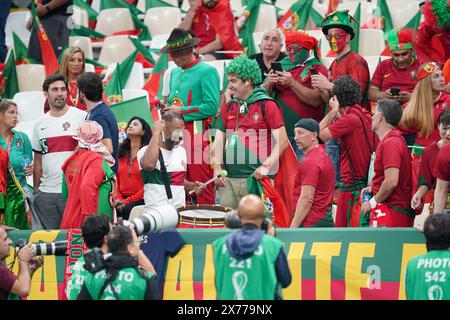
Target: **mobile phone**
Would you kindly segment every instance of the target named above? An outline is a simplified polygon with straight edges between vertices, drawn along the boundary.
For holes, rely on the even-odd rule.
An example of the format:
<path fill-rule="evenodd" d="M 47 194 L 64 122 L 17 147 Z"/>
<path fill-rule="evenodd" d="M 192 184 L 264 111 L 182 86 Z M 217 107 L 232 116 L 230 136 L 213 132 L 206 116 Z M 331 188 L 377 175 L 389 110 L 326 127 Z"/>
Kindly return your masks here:
<path fill-rule="evenodd" d="M 314 68 L 310 68 L 310 70 L 311 74 L 316 75 L 317 73 L 316 69 Z"/>
<path fill-rule="evenodd" d="M 395 87 L 393 87 L 390 89 L 391 95 L 395 96 L 399 95 L 400 91 L 400 89 Z"/>
<path fill-rule="evenodd" d="M 279 72 L 283 71 L 282 68 L 282 67 L 280 62 L 272 62 L 271 65 L 271 70 L 275 71 L 273 72 L 277 71 L 281 71 Z"/>

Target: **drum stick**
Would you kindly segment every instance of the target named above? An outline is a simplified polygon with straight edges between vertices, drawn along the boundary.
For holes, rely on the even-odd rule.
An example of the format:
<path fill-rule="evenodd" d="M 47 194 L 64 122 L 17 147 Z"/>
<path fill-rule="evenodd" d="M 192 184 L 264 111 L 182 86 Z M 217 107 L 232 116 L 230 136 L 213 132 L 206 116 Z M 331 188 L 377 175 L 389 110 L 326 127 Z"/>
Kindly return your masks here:
<path fill-rule="evenodd" d="M 204 183 L 202 184 L 205 186 L 218 179 L 222 177 L 226 177 L 227 176 L 227 172 L 226 170 L 222 170 L 219 175 L 216 175 L 218 176 L 212 178 Z M 189 191 L 189 195 L 191 195 L 193 194 L 195 189 L 191 189 L 193 190 Z"/>
<path fill-rule="evenodd" d="M 156 100 L 155 103 L 155 107 L 156 107 L 159 120 L 163 120 L 162 119 L 160 108 L 160 104 L 161 104 L 159 100 Z M 163 132 L 161 132 L 162 141 L 165 142 L 165 137 Z"/>

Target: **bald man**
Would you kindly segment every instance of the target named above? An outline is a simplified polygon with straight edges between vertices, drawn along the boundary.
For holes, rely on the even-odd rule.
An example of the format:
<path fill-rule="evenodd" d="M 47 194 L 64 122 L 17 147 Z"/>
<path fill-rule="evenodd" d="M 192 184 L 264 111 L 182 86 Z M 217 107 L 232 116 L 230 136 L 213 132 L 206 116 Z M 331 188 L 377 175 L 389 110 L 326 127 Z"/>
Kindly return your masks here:
<path fill-rule="evenodd" d="M 280 287 L 285 288 L 291 283 L 291 275 L 286 256 L 284 252 L 282 242 L 274 237 L 272 222 L 268 222 L 268 233 L 261 229 L 261 225 L 266 218 L 263 202 L 258 196 L 250 194 L 245 196 L 240 200 L 237 213 L 241 220 L 242 228 L 213 242 L 215 272 L 216 276 L 215 281 L 218 300 L 270 300 L 281 299 L 281 292 Z"/>

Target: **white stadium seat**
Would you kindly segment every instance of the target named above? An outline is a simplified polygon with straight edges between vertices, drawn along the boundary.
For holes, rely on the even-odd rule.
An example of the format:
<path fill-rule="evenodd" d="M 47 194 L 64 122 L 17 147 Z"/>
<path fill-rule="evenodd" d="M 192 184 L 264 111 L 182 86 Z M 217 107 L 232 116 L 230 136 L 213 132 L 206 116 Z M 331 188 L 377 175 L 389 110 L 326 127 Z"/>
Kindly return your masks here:
<path fill-rule="evenodd" d="M 18 106 L 19 118 L 19 123 L 22 122 L 34 121 L 44 114 L 44 105 L 46 99 L 42 91 L 27 91 L 25 92 L 19 92 L 14 95 L 13 100 Z"/>
<path fill-rule="evenodd" d="M 123 89 L 122 92 L 123 100 L 129 100 L 140 97 L 145 96 L 147 100 L 147 104 L 149 102 L 148 93 L 146 90 L 140 89 Z"/>
<path fill-rule="evenodd" d="M 400 30 L 402 28 L 417 14 L 419 10 L 419 6 L 417 1 L 403 0 L 390 0 L 392 1 L 387 1 L 387 3 L 391 16 L 394 27 L 396 30 Z"/>
<path fill-rule="evenodd" d="M 13 44 L 13 37 L 12 32 L 14 31 L 21 39 L 27 46 L 31 35 L 31 32 L 26 28 L 26 24 L 31 15 L 30 11 L 19 11 L 17 12 L 12 12 L 9 14 L 6 22 L 5 31 L 6 38 L 5 39 L 5 43 L 7 47 L 11 47 Z"/>
<path fill-rule="evenodd" d="M 73 13 L 71 18 L 73 23 L 73 24 L 82 26 L 87 27 L 89 27 L 89 19 L 87 11 L 77 6 L 73 6 Z"/>
<path fill-rule="evenodd" d="M 107 65 L 118 62 L 121 62 L 136 50 L 134 44 L 129 40 L 128 35 L 120 35 L 118 36 L 113 36 L 107 37 L 104 41 L 103 46 L 100 53 L 98 61 L 103 64 Z"/>
<path fill-rule="evenodd" d="M 373 56 L 379 55 L 385 49 L 384 34 L 382 30 L 376 29 L 360 29 L 359 44 L 359 54 L 363 56 Z"/>
<path fill-rule="evenodd" d="M 85 58 L 93 59 L 94 57 L 92 46 L 92 42 L 90 38 L 89 37 L 79 36 L 70 36 L 69 39 L 69 46 L 76 46 L 80 48 L 84 51 L 85 55 Z"/>
<path fill-rule="evenodd" d="M 262 4 L 264 5 L 260 5 L 258 16 L 256 20 L 254 31 L 254 32 L 263 31 L 264 31 L 269 28 L 276 27 L 277 25 L 277 19 L 275 7 L 272 5 L 268 5 Z"/>
<path fill-rule="evenodd" d="M 220 88 L 222 88 L 223 83 L 224 69 L 226 65 L 226 62 L 231 60 L 215 60 L 213 61 L 207 61 L 206 63 L 214 67 L 218 73 L 220 81 Z"/>
<path fill-rule="evenodd" d="M 169 33 L 181 23 L 181 12 L 179 8 L 169 7 L 158 7 L 154 8 L 150 8 L 145 14 L 144 23 L 148 28 L 152 37 L 156 35 Z"/>
<path fill-rule="evenodd" d="M 128 30 L 134 30 L 135 28 L 129 9 L 125 8 L 114 8 L 110 9 L 105 9 L 100 12 L 97 18 L 97 24 L 94 30 L 105 35 L 111 35 L 116 32 Z"/>
<path fill-rule="evenodd" d="M 18 79 L 19 91 L 38 91 L 42 90 L 42 85 L 46 77 L 45 65 L 41 64 L 21 64 L 16 66 L 17 73 Z"/>

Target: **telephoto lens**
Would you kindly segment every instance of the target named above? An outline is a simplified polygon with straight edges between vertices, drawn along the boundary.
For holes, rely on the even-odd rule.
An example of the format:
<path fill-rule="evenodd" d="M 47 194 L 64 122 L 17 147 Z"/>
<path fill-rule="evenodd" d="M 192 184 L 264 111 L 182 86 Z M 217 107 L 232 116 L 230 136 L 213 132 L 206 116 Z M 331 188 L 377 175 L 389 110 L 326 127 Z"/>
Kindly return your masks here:
<path fill-rule="evenodd" d="M 48 243 L 43 242 L 39 243 L 32 243 L 32 251 L 34 255 L 53 255 L 60 256 L 67 255 L 67 251 L 68 241 L 63 240 L 61 241 L 56 241 Z M 15 245 L 19 250 L 27 244 L 26 240 L 22 239 L 18 239 Z"/>
<path fill-rule="evenodd" d="M 139 235 L 150 232 L 155 232 L 157 233 L 176 228 L 178 224 L 179 220 L 179 216 L 178 212 L 175 207 L 169 204 L 164 205 L 148 209 L 144 209 L 143 215 L 130 222 L 134 224 L 136 234 Z"/>

